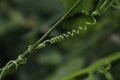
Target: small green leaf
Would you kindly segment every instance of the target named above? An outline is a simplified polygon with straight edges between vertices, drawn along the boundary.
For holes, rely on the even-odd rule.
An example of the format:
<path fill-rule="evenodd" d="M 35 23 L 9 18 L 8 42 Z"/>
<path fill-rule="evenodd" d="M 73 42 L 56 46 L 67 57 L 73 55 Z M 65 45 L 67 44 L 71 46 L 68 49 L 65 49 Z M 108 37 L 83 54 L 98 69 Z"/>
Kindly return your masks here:
<path fill-rule="evenodd" d="M 46 46 L 45 43 L 41 43 L 35 48 L 38 49 L 42 48 Z"/>

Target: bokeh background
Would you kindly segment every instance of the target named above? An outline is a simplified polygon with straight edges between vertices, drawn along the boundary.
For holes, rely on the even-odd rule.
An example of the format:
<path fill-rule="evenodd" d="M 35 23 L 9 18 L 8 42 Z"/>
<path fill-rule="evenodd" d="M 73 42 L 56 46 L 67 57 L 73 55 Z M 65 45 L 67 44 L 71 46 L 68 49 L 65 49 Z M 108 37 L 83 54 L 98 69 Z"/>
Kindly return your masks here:
<path fill-rule="evenodd" d="M 99 16 L 96 16 L 97 22 L 97 24 L 93 26 L 88 26 L 86 31 L 81 31 L 79 35 L 74 36 L 59 42 L 52 45 L 47 45 L 47 47 L 40 49 L 36 51 L 28 57 L 27 62 L 26 64 L 20 66 L 15 73 L 12 74 L 7 76 L 4 80 L 62 80 L 62 78 L 77 71 L 79 71 L 88 66 L 92 63 L 102 58 L 103 57 L 113 54 L 118 51 L 120 50 L 120 9 L 115 9 L 117 8 L 110 7 L 108 10 Z M 0 67 L 2 67 L 9 61 L 17 58 L 17 56 L 26 50 L 28 45 L 33 44 L 44 34 L 50 29 L 51 25 L 53 25 L 71 6 L 74 2 L 74 0 L 20 0 L 0 0 Z M 72 31 L 70 30 L 75 29 L 79 26 L 84 26 L 84 22 L 87 21 L 92 21 L 89 17 L 84 15 L 80 13 L 81 10 L 85 10 L 89 12 L 92 12 L 95 8 L 97 6 L 98 0 L 84 0 L 86 1 L 82 4 L 81 4 L 77 11 L 74 12 L 58 26 L 57 27 L 50 35 L 48 35 L 46 39 L 49 39 L 55 36 L 65 32 L 68 31 Z M 120 80 L 120 64 L 117 65 L 110 70 L 115 80 Z M 99 74 L 97 74 L 90 80 L 106 80 L 104 76 Z"/>

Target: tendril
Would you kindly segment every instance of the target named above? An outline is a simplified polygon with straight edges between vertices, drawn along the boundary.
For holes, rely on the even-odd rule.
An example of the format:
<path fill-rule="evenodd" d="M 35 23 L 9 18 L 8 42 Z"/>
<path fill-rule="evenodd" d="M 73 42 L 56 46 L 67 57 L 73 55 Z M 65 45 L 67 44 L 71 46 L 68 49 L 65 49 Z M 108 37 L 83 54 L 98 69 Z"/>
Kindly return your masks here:
<path fill-rule="evenodd" d="M 112 7 L 120 9 L 120 1 L 116 0 L 114 0 L 113 5 L 112 3 Z"/>
<path fill-rule="evenodd" d="M 24 58 L 23 60 L 22 55 L 20 55 L 18 56 L 19 64 L 25 64 L 27 62 L 27 58 Z"/>
<path fill-rule="evenodd" d="M 96 20 L 94 16 L 91 15 L 91 17 L 93 21 L 94 22 L 86 22 L 87 25 L 95 25 L 96 24 Z"/>
<path fill-rule="evenodd" d="M 103 76 L 105 76 L 107 80 L 113 80 L 113 76 L 112 75 L 109 71 L 111 67 L 111 63 L 107 61 L 97 70 L 101 73 L 105 75 Z"/>
<path fill-rule="evenodd" d="M 15 64 L 15 67 L 17 70 L 18 66 L 18 65 L 16 61 L 12 60 L 8 62 L 2 70 L 2 71 L 0 75 L 0 80 L 1 80 L 7 69 L 8 69 L 9 65 L 14 64 Z"/>
<path fill-rule="evenodd" d="M 87 27 L 85 25 L 84 28 L 83 28 L 79 26 L 76 31 L 74 28 L 71 32 L 69 31 L 67 32 L 52 38 L 48 40 L 46 40 L 42 43 L 37 46 L 36 49 L 38 49 L 46 46 L 47 41 L 48 42 L 52 44 L 56 43 L 56 42 L 66 39 L 64 38 L 68 38 L 74 36 L 76 34 L 80 34 L 80 31 L 83 30 L 87 30 Z"/>
<path fill-rule="evenodd" d="M 23 60 L 22 55 L 19 55 L 17 59 L 18 60 L 12 60 L 7 63 L 4 68 L 3 67 L 0 75 L 0 80 L 1 80 L 8 68 L 13 64 L 15 65 L 15 69 L 17 69 L 19 65 L 19 64 L 23 64 L 26 63 L 27 59 L 26 58 L 24 59 Z"/>
<path fill-rule="evenodd" d="M 97 70 L 101 73 L 104 73 L 110 69 L 111 67 L 111 63 L 110 62 L 106 62 Z"/>
<path fill-rule="evenodd" d="M 55 43 L 66 38 L 68 38 L 74 36 L 76 34 L 80 34 L 81 29 L 82 30 L 86 30 L 87 29 L 85 25 L 84 28 L 83 28 L 79 26 L 77 30 L 73 29 L 70 33 L 69 31 L 58 36 L 54 37 L 48 41 L 52 44 Z"/>
<path fill-rule="evenodd" d="M 93 11 L 90 15 L 87 11 L 83 10 L 81 12 L 87 16 L 90 16 L 93 21 L 94 22 L 85 22 L 86 25 L 92 25 L 96 24 L 96 21 L 95 16 L 99 13 L 97 11 Z"/>

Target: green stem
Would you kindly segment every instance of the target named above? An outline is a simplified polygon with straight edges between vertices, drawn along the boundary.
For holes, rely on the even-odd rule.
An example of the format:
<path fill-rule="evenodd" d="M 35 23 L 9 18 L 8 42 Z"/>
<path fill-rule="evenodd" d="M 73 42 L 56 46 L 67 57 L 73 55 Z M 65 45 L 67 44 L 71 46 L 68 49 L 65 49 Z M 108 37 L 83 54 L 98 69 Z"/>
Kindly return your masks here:
<path fill-rule="evenodd" d="M 99 70 L 102 66 L 106 64 L 106 62 L 108 62 L 112 65 L 110 66 L 113 67 L 120 63 L 120 52 L 116 52 L 118 53 L 115 53 L 111 55 L 106 57 L 99 60 L 87 67 L 88 68 L 82 69 L 82 70 L 72 74 L 65 77 L 64 78 L 63 80 L 68 80 L 72 79 L 76 77 L 84 78 L 88 77 L 89 72 L 90 73 L 94 73 L 99 72 Z M 106 78 L 110 77 L 111 78 L 110 74 L 108 74 L 104 75 L 108 77 Z M 85 75 L 86 75 L 86 76 L 85 77 Z"/>

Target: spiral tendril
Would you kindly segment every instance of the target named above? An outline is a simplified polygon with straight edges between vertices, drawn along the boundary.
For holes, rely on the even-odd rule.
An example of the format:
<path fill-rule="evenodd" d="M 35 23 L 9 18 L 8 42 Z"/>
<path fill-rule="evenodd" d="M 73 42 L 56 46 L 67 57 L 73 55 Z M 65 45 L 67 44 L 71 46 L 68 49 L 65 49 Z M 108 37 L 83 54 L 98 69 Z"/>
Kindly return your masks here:
<path fill-rule="evenodd" d="M 62 40 L 66 38 L 68 38 L 74 36 L 76 34 L 80 34 L 80 31 L 83 30 L 87 30 L 86 26 L 83 27 L 85 28 L 83 28 L 79 26 L 76 31 L 74 28 L 70 33 L 69 31 L 58 36 L 54 37 L 49 40 L 45 41 L 48 42 L 50 42 L 52 44 Z"/>

